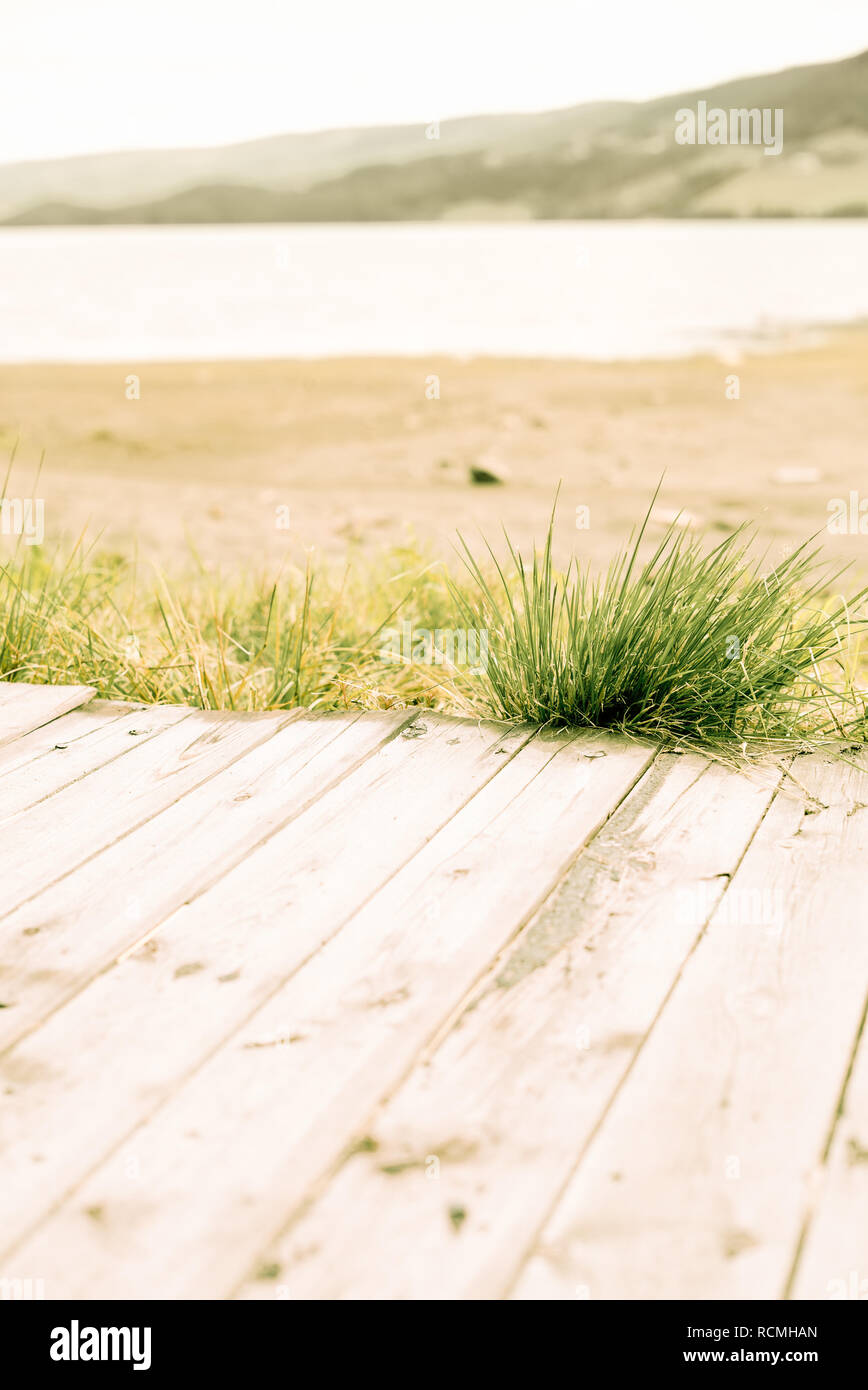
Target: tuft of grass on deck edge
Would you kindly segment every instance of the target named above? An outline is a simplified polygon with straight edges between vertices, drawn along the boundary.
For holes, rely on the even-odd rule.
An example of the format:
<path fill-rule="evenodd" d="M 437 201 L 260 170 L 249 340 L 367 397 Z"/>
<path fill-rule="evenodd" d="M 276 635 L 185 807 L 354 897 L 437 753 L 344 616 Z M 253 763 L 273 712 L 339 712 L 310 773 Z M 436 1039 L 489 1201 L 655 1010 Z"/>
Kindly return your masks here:
<path fill-rule="evenodd" d="M 843 571 L 831 569 L 809 541 L 769 570 L 751 557 L 751 530 L 743 526 L 709 551 L 673 521 L 647 560 L 639 561 L 657 491 L 642 523 L 606 572 L 596 576 L 574 559 L 563 573 L 553 563 L 554 510 L 544 544 L 526 562 L 507 537 L 504 563 L 489 548 L 483 565 L 461 539 L 466 574 L 461 582 L 409 546 L 339 578 L 289 567 L 275 583 L 246 576 L 225 579 L 199 563 L 183 580 L 159 573 L 143 584 L 137 566 L 77 545 L 66 558 L 19 545 L 0 571 L 0 680 L 89 683 L 105 699 L 188 704 L 213 709 L 426 707 L 546 725 L 607 728 L 671 744 L 728 752 L 866 738 L 866 692 L 857 685 L 867 588 L 847 600 L 832 593 Z M 485 632 L 487 657 L 480 671 L 454 665 L 442 654 L 433 664 L 383 658 L 383 635 L 407 622 L 413 628 Z"/>
<path fill-rule="evenodd" d="M 673 520 L 648 559 L 640 564 L 639 553 L 659 490 L 659 485 L 642 523 L 605 573 L 596 576 L 573 559 L 564 574 L 556 572 L 552 556 L 554 510 L 542 550 L 535 549 L 529 567 L 505 534 L 510 566 L 506 570 L 488 545 L 491 571 L 486 573 L 460 537 L 471 590 L 452 583 L 453 598 L 466 623 L 488 631 L 489 657 L 484 678 L 492 711 L 501 717 L 554 725 L 610 728 L 657 740 L 724 750 L 748 745 L 865 737 L 866 695 L 856 687 L 859 639 L 865 625 L 866 588 L 849 599 L 830 597 L 844 569 L 832 570 L 808 541 L 767 571 L 749 557 L 754 543 L 749 525 L 741 526 L 708 552 Z"/>

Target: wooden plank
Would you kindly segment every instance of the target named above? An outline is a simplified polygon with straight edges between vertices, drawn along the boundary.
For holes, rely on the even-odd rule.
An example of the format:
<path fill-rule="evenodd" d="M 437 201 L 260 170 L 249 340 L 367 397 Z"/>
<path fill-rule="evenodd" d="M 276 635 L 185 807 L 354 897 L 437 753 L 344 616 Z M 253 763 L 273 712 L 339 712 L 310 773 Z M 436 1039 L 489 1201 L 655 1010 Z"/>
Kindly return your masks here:
<path fill-rule="evenodd" d="M 121 718 L 135 711 L 144 710 L 144 706 L 126 703 L 117 703 L 94 699 L 69 713 L 0 747 L 0 779 L 5 779 L 39 759 L 55 751 L 58 743 L 70 744 L 93 733 L 100 726 L 101 718 Z"/>
<path fill-rule="evenodd" d="M 399 1080 L 417 1053 L 484 968 L 646 767 L 652 753 L 626 741 L 588 739 L 576 744 L 534 739 L 481 787 L 410 862 L 359 910 L 336 938 L 275 992 L 143 1127 L 129 1137 L 10 1257 L 9 1266 L 40 1268 L 52 1297 L 83 1290 L 93 1298 L 110 1289 L 117 1296 L 206 1297 L 223 1295 L 242 1277 L 251 1258 L 339 1152 L 375 1102 Z M 357 874 L 384 840 L 387 822 L 370 810 L 382 782 L 356 808 L 358 846 L 348 842 L 348 828 L 340 817 L 333 822 L 334 839 L 321 855 L 320 891 L 332 891 L 331 852 L 358 848 Z M 213 1013 L 215 993 L 202 970 L 189 975 L 188 1017 L 205 1020 Z M 418 776 L 413 797 L 386 798 L 394 834 L 420 803 Z M 271 901 L 259 921 L 285 933 L 289 924 Z M 246 961 L 233 934 L 234 955 L 219 954 L 219 969 Z M 172 1026 L 158 1050 L 165 1056 L 178 1046 Z M 316 913 L 309 935 L 315 943 L 323 928 Z M 228 922 L 225 910 L 210 916 L 213 925 Z M 429 797 L 437 800 L 439 781 L 431 777 Z M 190 948 L 186 930 L 175 947 Z M 135 1087 L 143 1081 L 136 1062 Z"/>
<path fill-rule="evenodd" d="M 95 690 L 86 686 L 53 686 L 4 681 L 0 681 L 0 747 L 15 740 L 35 729 L 84 704 L 95 695 Z"/>
<path fill-rule="evenodd" d="M 14 1092 L 5 1096 L 4 1180 L 0 1192 L 0 1229 L 5 1243 L 38 1219 L 53 1201 L 177 1085 L 343 923 L 356 904 L 376 889 L 530 738 L 527 729 L 505 735 L 495 727 L 427 717 L 424 737 L 383 739 L 414 718 L 406 713 L 368 716 L 357 726 L 371 756 L 202 896 L 170 916 L 144 946 L 94 982 L 23 1043 L 0 1058 L 0 1075 Z M 314 761 L 309 769 L 308 791 L 328 781 L 327 768 Z M 344 854 L 341 873 L 331 872 L 332 854 L 340 848 Z M 33 1151 L 40 1153 L 38 1186 L 33 1182 Z M 190 834 L 184 829 L 183 857 L 190 857 Z M 84 917 L 82 927 L 91 937 L 90 917 Z M 214 863 L 211 836 L 205 848 Z"/>
<path fill-rule="evenodd" d="M 367 1130 L 365 1143 L 350 1155 L 319 1201 L 256 1262 L 267 1277 L 250 1279 L 244 1297 L 318 1298 L 435 1299 L 495 1298 L 502 1295 L 629 1066 L 774 795 L 779 772 L 750 779 L 695 756 L 661 755 L 567 876 L 556 896 L 478 987 L 465 1010 L 430 1056 L 425 1057 Z"/>
<path fill-rule="evenodd" d="M 133 749 L 137 739 L 145 740 L 180 718 L 179 711 L 157 706 L 151 714 L 100 702 L 89 704 L 17 740 L 2 750 L 18 756 L 8 769 L 0 768 L 0 837 L 4 834 L 5 822 Z"/>
<path fill-rule="evenodd" d="M 0 1050 L 10 1047 L 123 952 L 130 950 L 176 910 L 191 901 L 363 761 L 412 717 L 406 713 L 381 713 L 360 720 L 357 714 L 308 716 L 273 725 L 273 735 L 137 829 L 8 916 L 1 938 L 8 943 L 0 969 Z"/>
<path fill-rule="evenodd" d="M 131 739 L 132 749 L 39 804 L 5 821 L 0 839 L 0 881 L 3 885 L 4 908 L 8 913 L 202 783 L 271 734 L 285 715 L 230 715 L 220 712 L 191 711 L 182 707 L 152 707 L 141 720 L 141 728 L 149 733 L 156 726 L 155 736 L 142 739 L 138 733 Z"/>
<path fill-rule="evenodd" d="M 579 1289 L 592 1298 L 781 1298 L 805 1209 L 864 1005 L 868 960 L 863 903 L 868 836 L 868 774 L 827 756 L 814 755 L 796 761 L 794 772 L 814 799 L 806 805 L 779 794 L 655 1027 L 548 1223 L 515 1290 L 518 1298 L 573 1298 Z"/>
<path fill-rule="evenodd" d="M 851 1073 L 847 1079 L 841 1115 L 837 1116 L 832 1143 L 823 1165 L 806 1220 L 790 1297 L 797 1299 L 868 1300 L 868 1031 L 864 1019 Z"/>

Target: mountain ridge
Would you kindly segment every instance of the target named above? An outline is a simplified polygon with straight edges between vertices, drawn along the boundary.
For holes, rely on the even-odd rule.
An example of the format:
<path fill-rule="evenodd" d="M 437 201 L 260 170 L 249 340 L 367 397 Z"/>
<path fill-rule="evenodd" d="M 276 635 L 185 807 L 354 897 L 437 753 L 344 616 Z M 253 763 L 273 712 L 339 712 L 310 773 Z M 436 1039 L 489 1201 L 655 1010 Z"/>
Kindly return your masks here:
<path fill-rule="evenodd" d="M 642 101 L 591 102 L 528 115 L 501 112 L 440 122 L 438 139 L 425 138 L 433 128 L 416 125 L 358 127 L 268 136 L 210 148 L 114 152 L 0 166 L 0 219 L 8 225 L 63 225 L 426 220 L 469 218 L 545 220 L 571 217 L 868 216 L 868 50 L 835 62 L 805 65 Z M 674 139 L 675 112 L 701 101 L 723 108 L 782 108 L 785 147 L 773 160 L 755 145 L 679 146 Z"/>

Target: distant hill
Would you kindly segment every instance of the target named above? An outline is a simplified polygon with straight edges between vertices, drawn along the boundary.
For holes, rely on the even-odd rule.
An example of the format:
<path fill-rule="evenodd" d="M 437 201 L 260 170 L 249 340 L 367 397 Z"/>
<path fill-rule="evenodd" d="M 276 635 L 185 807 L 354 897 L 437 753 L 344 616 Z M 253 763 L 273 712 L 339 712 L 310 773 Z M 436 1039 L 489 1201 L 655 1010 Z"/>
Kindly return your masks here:
<path fill-rule="evenodd" d="M 838 62 L 797 68 L 640 103 L 606 102 L 533 115 L 491 115 L 443 122 L 436 140 L 421 126 L 384 127 L 279 136 L 216 149 L 116 153 L 0 167 L 0 218 L 10 225 L 284 222 L 642 217 L 868 216 L 868 52 Z M 757 145 L 679 145 L 674 138 L 676 110 L 695 107 L 701 99 L 710 107 L 783 109 L 783 151 L 771 158 Z"/>

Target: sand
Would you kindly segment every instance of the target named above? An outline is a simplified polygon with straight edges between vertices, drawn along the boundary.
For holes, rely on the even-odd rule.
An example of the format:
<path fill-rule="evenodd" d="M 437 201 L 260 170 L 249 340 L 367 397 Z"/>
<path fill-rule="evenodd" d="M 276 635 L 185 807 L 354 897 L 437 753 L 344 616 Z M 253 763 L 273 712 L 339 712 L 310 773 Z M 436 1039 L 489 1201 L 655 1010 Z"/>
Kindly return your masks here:
<path fill-rule="evenodd" d="M 456 530 L 497 536 L 502 521 L 521 546 L 544 533 L 556 487 L 562 483 L 557 535 L 561 557 L 575 551 L 600 564 L 620 546 L 664 471 L 660 518 L 683 507 L 696 527 L 720 537 L 745 518 L 755 520 L 775 553 L 826 527 L 829 499 L 868 494 L 868 329 L 835 332 L 813 347 L 723 361 L 710 358 L 623 365 L 563 361 L 375 359 L 184 364 L 28 365 L 0 367 L 0 450 L 19 446 L 8 495 L 28 495 L 44 453 L 37 495 L 44 499 L 47 542 L 87 529 L 114 551 L 155 557 L 172 569 L 187 562 L 189 536 L 206 560 L 259 567 L 288 557 L 298 564 L 310 548 L 336 560 L 350 550 L 366 554 L 416 539 L 442 558 L 450 555 Z M 827 553 L 868 572 L 868 535 L 824 535 Z M 483 464 L 509 473 L 502 486 L 472 485 L 468 469 Z M 128 399 L 130 374 L 139 376 L 139 399 Z"/>

